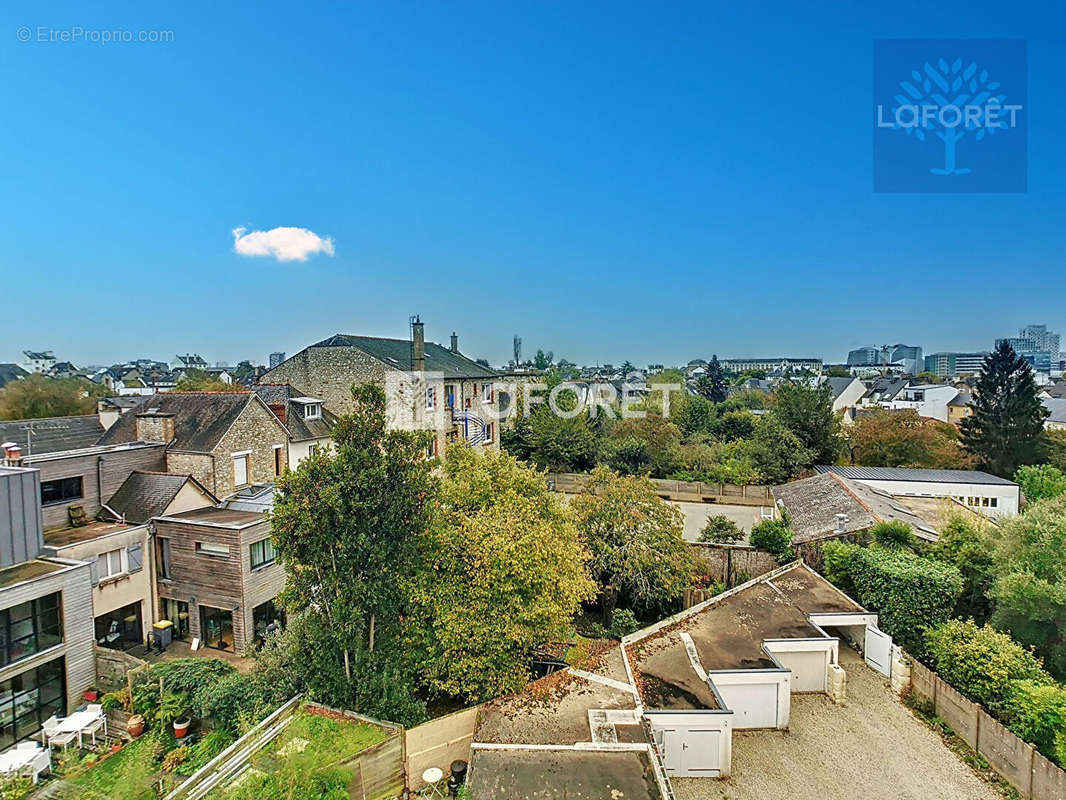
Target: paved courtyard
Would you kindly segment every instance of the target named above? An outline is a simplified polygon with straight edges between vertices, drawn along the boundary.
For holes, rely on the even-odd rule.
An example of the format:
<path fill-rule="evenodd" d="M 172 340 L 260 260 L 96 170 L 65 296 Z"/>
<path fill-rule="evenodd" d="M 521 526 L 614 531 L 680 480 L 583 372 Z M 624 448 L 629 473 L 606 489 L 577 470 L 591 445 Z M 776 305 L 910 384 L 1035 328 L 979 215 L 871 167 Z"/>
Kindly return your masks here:
<path fill-rule="evenodd" d="M 979 778 L 891 693 L 879 675 L 866 666 L 851 649 L 841 646 L 840 661 L 847 673 L 848 705 L 836 708 L 824 695 L 792 695 L 791 730 L 787 732 L 758 731 L 733 733 L 732 777 L 726 779 L 674 779 L 677 800 L 761 800 L 781 796 L 798 800 L 1003 800 L 1001 794 Z"/>

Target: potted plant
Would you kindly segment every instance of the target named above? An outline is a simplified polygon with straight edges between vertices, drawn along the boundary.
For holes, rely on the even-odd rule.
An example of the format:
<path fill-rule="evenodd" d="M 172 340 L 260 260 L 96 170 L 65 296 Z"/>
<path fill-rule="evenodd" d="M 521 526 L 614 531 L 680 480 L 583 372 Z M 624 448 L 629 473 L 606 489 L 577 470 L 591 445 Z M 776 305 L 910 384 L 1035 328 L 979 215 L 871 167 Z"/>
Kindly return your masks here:
<path fill-rule="evenodd" d="M 90 687 L 84 691 L 83 696 L 84 699 L 89 702 L 96 702 L 98 698 L 98 690 L 94 687 Z"/>
<path fill-rule="evenodd" d="M 129 717 L 127 725 L 127 730 L 131 737 L 137 738 L 145 731 L 145 721 L 144 717 L 138 714 L 134 714 Z"/>
<path fill-rule="evenodd" d="M 181 740 L 187 736 L 191 721 L 187 714 L 183 714 L 178 718 L 172 721 L 175 738 Z"/>

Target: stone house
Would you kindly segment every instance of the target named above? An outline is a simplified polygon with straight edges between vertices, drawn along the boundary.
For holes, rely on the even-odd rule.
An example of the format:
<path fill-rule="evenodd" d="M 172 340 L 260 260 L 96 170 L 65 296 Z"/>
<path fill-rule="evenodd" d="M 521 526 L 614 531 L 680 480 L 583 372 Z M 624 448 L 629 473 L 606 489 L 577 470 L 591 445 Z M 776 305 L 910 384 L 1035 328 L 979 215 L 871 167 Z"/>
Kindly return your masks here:
<path fill-rule="evenodd" d="M 175 637 L 186 639 L 198 638 L 205 647 L 240 653 L 270 626 L 283 619 L 283 612 L 275 605 L 275 599 L 285 586 L 285 569 L 278 563 L 270 535 L 270 523 L 263 512 L 237 510 L 212 506 L 155 518 L 155 565 L 160 618 L 173 621 Z"/>
<path fill-rule="evenodd" d="M 458 347 L 458 338 L 453 332 L 449 348 L 425 340 L 423 322 L 414 321 L 410 340 L 336 334 L 306 348 L 267 372 L 261 383 L 289 383 L 308 391 L 323 402 L 326 409 L 339 416 L 352 410 L 351 386 L 373 382 L 381 386 L 386 392 L 388 425 L 394 430 L 431 430 L 436 434 L 427 454 L 438 455 L 452 441 L 465 440 L 472 445 L 493 449 L 499 449 L 500 373 L 461 354 Z"/>
<path fill-rule="evenodd" d="M 173 392 L 151 396 L 135 410 L 123 415 L 108 429 L 100 440 L 101 445 L 136 441 L 162 443 L 165 447 L 166 473 L 193 476 L 203 488 L 216 497 L 223 498 L 248 485 L 273 481 L 287 469 L 289 433 L 272 411 L 256 394 L 249 392 L 225 393 L 178 393 Z"/>
<path fill-rule="evenodd" d="M 266 404 L 287 430 L 289 435 L 288 452 L 288 463 L 293 469 L 304 459 L 323 448 L 330 447 L 332 430 L 337 421 L 336 415 L 324 408 L 324 400 L 312 397 L 288 384 L 253 384 L 252 389 Z"/>

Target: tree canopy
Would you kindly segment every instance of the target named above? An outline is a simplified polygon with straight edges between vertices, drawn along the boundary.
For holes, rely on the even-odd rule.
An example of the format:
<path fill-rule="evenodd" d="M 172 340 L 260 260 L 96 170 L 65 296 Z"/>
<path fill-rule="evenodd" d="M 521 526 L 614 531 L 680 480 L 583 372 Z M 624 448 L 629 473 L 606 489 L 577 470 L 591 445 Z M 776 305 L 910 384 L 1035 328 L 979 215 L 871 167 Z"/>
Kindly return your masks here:
<path fill-rule="evenodd" d="M 955 426 L 933 419 L 920 417 L 915 409 L 892 410 L 878 409 L 860 416 L 847 429 L 846 442 L 854 463 L 865 466 L 929 468 L 934 469 L 967 469 L 971 464 L 971 455 L 960 446 L 958 431 Z"/>
<path fill-rule="evenodd" d="M 518 691 L 528 680 L 528 661 L 531 650 L 546 643 L 569 640 L 574 616 L 582 601 L 593 599 L 596 590 L 586 571 L 588 555 L 577 530 L 557 496 L 547 490 L 544 475 L 504 453 L 476 453 L 460 443 L 447 449 L 440 495 L 440 512 L 422 540 L 421 568 L 414 573 L 413 609 L 424 651 L 421 674 L 431 690 L 481 701 L 504 692 Z"/>
<path fill-rule="evenodd" d="M 833 412 L 829 384 L 812 385 L 806 382 L 783 381 L 774 393 L 773 410 L 777 417 L 799 440 L 807 452 L 807 459 L 803 465 L 835 463 L 842 450 L 840 417 Z"/>
<path fill-rule="evenodd" d="M 971 415 L 962 421 L 962 440 L 965 446 L 976 458 L 979 468 L 1003 477 L 1011 477 L 1021 465 L 1040 463 L 1044 432 L 1043 423 L 1048 413 L 1038 396 L 1032 368 L 1025 359 L 1017 355 L 1005 339 L 986 357 L 975 387 Z"/>
<path fill-rule="evenodd" d="M 0 391 L 0 420 L 16 420 L 81 415 L 96 413 L 97 398 L 107 394 L 106 387 L 79 378 L 63 379 L 50 378 L 39 374 L 32 374 L 22 379 L 9 382 Z"/>
<path fill-rule="evenodd" d="M 585 493 L 572 498 L 570 507 L 579 530 L 591 555 L 590 570 L 598 591 L 604 625 L 609 627 L 614 609 L 618 604 L 667 605 L 679 598 L 694 569 L 694 564 L 683 539 L 683 516 L 677 508 L 660 499 L 650 481 L 644 478 L 618 476 L 603 466 L 593 471 Z"/>
<path fill-rule="evenodd" d="M 695 385 L 696 392 L 705 399 L 712 403 L 720 403 L 726 400 L 728 392 L 727 384 L 723 369 L 715 354 L 707 364 L 705 373 L 698 378 Z"/>

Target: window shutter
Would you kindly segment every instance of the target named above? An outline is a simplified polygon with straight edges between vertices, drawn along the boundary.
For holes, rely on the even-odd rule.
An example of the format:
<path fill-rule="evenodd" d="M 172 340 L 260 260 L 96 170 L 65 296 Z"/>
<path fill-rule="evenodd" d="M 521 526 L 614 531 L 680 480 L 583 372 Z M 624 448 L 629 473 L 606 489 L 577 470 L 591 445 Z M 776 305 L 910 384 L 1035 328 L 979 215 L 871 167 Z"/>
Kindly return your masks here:
<path fill-rule="evenodd" d="M 143 566 L 143 552 L 141 544 L 137 543 L 129 546 L 127 550 L 128 566 L 128 572 L 132 574 L 140 571 Z"/>
<path fill-rule="evenodd" d="M 97 559 L 95 558 L 89 560 L 90 569 L 91 585 L 95 587 L 99 584 L 99 575 L 97 565 Z"/>

